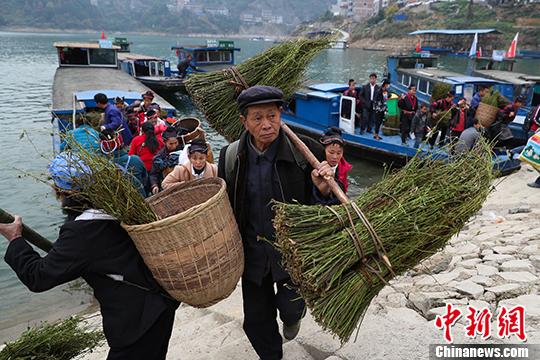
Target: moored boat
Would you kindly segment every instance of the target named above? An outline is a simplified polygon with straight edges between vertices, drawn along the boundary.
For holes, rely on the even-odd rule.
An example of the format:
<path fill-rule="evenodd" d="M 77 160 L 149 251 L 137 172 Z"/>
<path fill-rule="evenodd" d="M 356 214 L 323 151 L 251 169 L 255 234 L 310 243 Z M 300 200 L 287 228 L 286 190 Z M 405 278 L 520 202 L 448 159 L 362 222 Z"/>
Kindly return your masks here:
<path fill-rule="evenodd" d="M 207 44 L 199 46 L 184 46 L 180 45 L 172 46 L 171 48 L 175 53 L 178 63 L 180 63 L 187 59 L 188 55 L 192 56 L 191 64 L 199 71 L 217 71 L 235 65 L 235 53 L 241 50 L 240 48 L 236 48 L 233 41 L 219 40 L 207 40 Z M 188 75 L 194 71 L 191 67 L 188 70 Z M 172 70 L 173 74 L 178 75 L 178 71 Z"/>
<path fill-rule="evenodd" d="M 118 60 L 117 53 L 120 47 L 112 45 L 110 41 L 103 40 L 99 42 L 78 43 L 74 42 L 58 42 L 54 44 L 58 53 L 59 65 L 56 71 L 53 84 L 52 99 L 53 147 L 55 152 L 59 151 L 60 138 L 65 132 L 74 128 L 77 114 L 89 112 L 96 109 L 93 97 L 96 93 L 105 93 L 111 103 L 117 97 L 123 97 L 125 102 L 129 104 L 141 99 L 141 95 L 150 89 L 129 75 L 118 69 Z M 153 101 L 159 105 L 170 117 L 176 113 L 174 107 L 157 94 Z"/>
<path fill-rule="evenodd" d="M 361 134 L 354 128 L 356 103 L 354 98 L 343 96 L 342 93 L 349 87 L 345 84 L 325 83 L 311 85 L 304 91 L 296 92 L 289 106 L 282 115 L 283 121 L 298 131 L 305 134 L 318 139 L 328 127 L 335 126 L 343 129 L 343 136 L 347 149 L 347 154 L 386 164 L 403 165 L 406 161 L 415 156 L 429 156 L 439 159 L 448 159 L 449 155 L 445 148 L 435 147 L 432 151 L 425 143 L 419 150 L 413 147 L 413 140 L 409 139 L 407 145 L 402 145 L 400 135 L 384 136 L 381 141 L 374 139 L 372 134 Z M 520 169 L 520 162 L 511 158 L 505 151 L 493 156 L 493 163 L 494 169 L 504 174 Z"/>
<path fill-rule="evenodd" d="M 148 87 L 157 92 L 166 94 L 184 89 L 184 80 L 173 74 L 171 71 L 170 61 L 162 58 L 132 53 L 119 53 L 118 57 L 120 64 L 120 68 L 125 72 L 134 77 Z"/>

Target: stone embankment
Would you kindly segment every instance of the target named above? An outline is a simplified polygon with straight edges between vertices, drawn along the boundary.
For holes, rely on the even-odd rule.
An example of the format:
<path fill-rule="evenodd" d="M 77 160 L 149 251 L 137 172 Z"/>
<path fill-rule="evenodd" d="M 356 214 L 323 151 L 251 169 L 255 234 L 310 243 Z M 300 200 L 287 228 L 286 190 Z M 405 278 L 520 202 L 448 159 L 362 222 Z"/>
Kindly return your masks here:
<path fill-rule="evenodd" d="M 452 238 L 448 246 L 411 271 L 393 280 L 390 286 L 385 287 L 373 301 L 354 341 L 342 344 L 320 328 L 308 314 L 297 338 L 284 344 L 284 359 L 295 360 L 383 359 L 387 360 L 428 359 L 429 344 L 443 343 L 443 333 L 434 325 L 436 316 L 443 314 L 445 304 L 449 303 L 465 311 L 467 306 L 490 309 L 494 319 L 501 306 L 525 305 L 525 329 L 529 344 L 540 343 L 540 196 L 540 190 L 527 187 L 526 183 L 534 180 L 537 173 L 525 168 L 519 172 L 496 181 L 494 190 L 477 216 L 472 218 L 460 234 Z M 208 309 L 181 308 L 177 311 L 175 326 L 170 343 L 168 359 L 175 360 L 232 359 L 258 359 L 242 330 L 242 305 L 240 288 L 230 298 Z M 465 315 L 451 328 L 455 343 L 520 343 L 515 336 L 502 340 L 497 336 L 495 323 L 492 337 L 488 340 L 470 339 L 465 336 Z M 104 359 L 107 349 L 103 347 L 94 353 L 86 355 L 84 359 Z"/>

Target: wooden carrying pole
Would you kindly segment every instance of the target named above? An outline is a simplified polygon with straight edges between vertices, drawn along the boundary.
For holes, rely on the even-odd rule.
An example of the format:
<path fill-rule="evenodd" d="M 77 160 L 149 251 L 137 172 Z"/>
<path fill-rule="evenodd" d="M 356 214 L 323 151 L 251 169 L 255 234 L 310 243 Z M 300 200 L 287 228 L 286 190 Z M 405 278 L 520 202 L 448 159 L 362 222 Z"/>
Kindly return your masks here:
<path fill-rule="evenodd" d="M 320 163 L 318 160 L 309 149 L 287 125 L 283 121 L 281 124 L 281 128 L 297 149 L 306 159 L 314 169 L 318 169 Z M 349 203 L 350 200 L 339 186 L 333 177 L 328 177 L 330 178 L 325 178 L 330 188 L 333 193 L 342 204 Z"/>
<path fill-rule="evenodd" d="M 23 224 L 23 230 L 22 234 L 25 239 L 26 240 L 40 249 L 48 253 L 52 248 L 53 244 L 47 239 L 29 227 Z M 0 208 L 0 223 L 10 223 L 14 221 L 14 217 L 12 215 Z"/>

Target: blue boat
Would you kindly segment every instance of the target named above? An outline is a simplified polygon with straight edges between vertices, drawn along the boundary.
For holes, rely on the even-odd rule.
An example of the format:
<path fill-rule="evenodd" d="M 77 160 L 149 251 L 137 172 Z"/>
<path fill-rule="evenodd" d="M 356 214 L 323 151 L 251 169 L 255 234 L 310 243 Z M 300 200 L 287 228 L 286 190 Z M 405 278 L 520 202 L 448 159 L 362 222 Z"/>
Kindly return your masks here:
<path fill-rule="evenodd" d="M 495 60 L 492 58 L 481 57 L 473 59 L 473 69 L 472 74 L 480 76 L 498 81 L 502 81 L 512 85 L 511 91 L 502 94 L 509 99 L 513 100 L 520 95 L 525 97 L 525 105 L 519 109 L 516 118 L 509 126 L 515 138 L 523 142 L 527 140 L 528 136 L 523 127 L 523 123 L 525 118 L 532 108 L 540 105 L 540 76 L 529 75 L 512 71 L 516 60 L 510 59 Z"/>
<path fill-rule="evenodd" d="M 88 113 L 96 110 L 96 105 L 93 98 L 96 93 L 105 93 L 111 103 L 117 97 L 124 97 L 126 103 L 131 104 L 136 100 L 141 100 L 141 94 L 151 90 L 131 76 L 119 69 L 117 52 L 121 48 L 113 45 L 110 41 L 103 41 L 97 42 L 77 43 L 73 42 L 59 42 L 54 44 L 57 50 L 59 62 L 54 78 L 52 96 L 52 107 L 51 111 L 53 128 L 53 148 L 55 152 L 59 152 L 60 139 L 65 132 L 74 128 L 77 114 Z M 175 116 L 175 108 L 157 94 L 153 100 L 170 116 Z"/>
<path fill-rule="evenodd" d="M 216 41 L 212 40 L 208 40 L 205 46 L 183 46 L 179 45 L 170 47 L 176 54 L 178 62 L 179 63 L 186 59 L 189 54 L 193 58 L 192 63 L 198 70 L 203 72 L 208 71 L 217 71 L 235 65 L 235 52 L 242 50 L 234 46 L 234 42 L 222 40 Z M 172 73 L 178 75 L 177 71 L 173 69 Z M 190 68 L 188 70 L 188 74 L 194 71 Z"/>
<path fill-rule="evenodd" d="M 171 65 L 169 60 L 157 57 L 131 53 L 119 53 L 118 57 L 120 64 L 120 68 L 125 72 L 134 77 L 148 87 L 157 92 L 167 94 L 181 90 L 185 88 L 184 80 L 175 75 L 171 71 Z"/>
<path fill-rule="evenodd" d="M 415 85 L 417 89 L 417 96 L 420 102 L 429 104 L 434 89 L 437 84 L 445 84 L 451 86 L 451 90 L 455 92 L 457 103 L 457 98 L 464 97 L 469 104 L 474 95 L 478 90 L 480 86 L 492 86 L 504 96 L 511 94 L 513 90 L 512 85 L 503 81 L 496 80 L 483 77 L 469 76 L 439 68 L 437 63 L 439 57 L 431 56 L 415 56 L 400 55 L 396 56 L 388 56 L 386 68 L 387 72 L 387 78 L 391 81 L 390 90 L 400 95 L 407 93 L 409 85 Z"/>
<path fill-rule="evenodd" d="M 502 33 L 495 29 L 431 29 L 419 30 L 409 33 L 409 35 L 418 37 L 421 41 L 421 51 L 428 51 L 432 53 L 453 56 L 464 57 L 468 56 L 470 47 L 476 33 L 478 34 L 479 40 L 485 53 L 491 53 L 502 40 Z"/>
<path fill-rule="evenodd" d="M 445 149 L 436 148 L 431 151 L 428 145 L 423 145 L 420 150 L 413 148 L 414 140 L 408 140 L 408 145 L 402 145 L 400 135 L 384 136 L 382 140 L 375 140 L 371 134 L 361 134 L 354 128 L 356 102 L 354 98 L 343 96 L 342 93 L 348 88 L 348 84 L 330 83 L 310 85 L 305 91 L 300 91 L 295 93 L 288 107 L 282 114 L 283 121 L 299 132 L 318 139 L 328 127 L 334 126 L 339 127 L 343 130 L 343 137 L 347 147 L 346 152 L 351 155 L 386 164 L 402 165 L 408 160 L 416 155 L 421 156 L 429 156 L 441 159 L 449 158 Z M 493 163 L 495 169 L 504 175 L 520 168 L 520 162 L 511 158 L 504 152 L 494 156 Z"/>
<path fill-rule="evenodd" d="M 425 57 L 413 56 L 387 56 L 387 75 L 391 80 L 390 90 L 400 95 L 406 93 L 409 85 L 414 84 L 417 88 L 417 96 L 420 102 L 429 104 L 434 86 L 438 83 L 449 84 L 456 95 L 455 102 L 459 97 L 463 97 L 470 103 L 474 94 L 478 91 L 480 86 L 491 86 L 507 99 L 512 100 L 519 94 L 526 94 L 530 105 L 534 98 L 536 102 L 540 101 L 540 94 L 534 95 L 534 91 L 540 92 L 538 86 L 535 91 L 530 81 L 519 80 L 511 81 L 516 73 L 507 72 L 505 76 L 496 76 L 500 72 L 488 71 L 477 71 L 470 75 L 465 75 L 441 69 L 437 66 L 437 57 L 429 56 Z M 528 137 L 523 130 L 522 125 L 529 106 L 524 106 L 519 112 L 515 120 L 508 125 L 517 143 L 525 143 Z"/>

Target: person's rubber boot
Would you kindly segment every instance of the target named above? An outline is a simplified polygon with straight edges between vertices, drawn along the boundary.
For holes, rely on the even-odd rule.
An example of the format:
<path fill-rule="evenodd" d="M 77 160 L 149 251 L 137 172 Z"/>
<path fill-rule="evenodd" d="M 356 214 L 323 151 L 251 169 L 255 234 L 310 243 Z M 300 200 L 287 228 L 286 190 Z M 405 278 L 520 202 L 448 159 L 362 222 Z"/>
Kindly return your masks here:
<path fill-rule="evenodd" d="M 291 325 L 286 325 L 284 322 L 283 327 L 283 334 L 284 338 L 288 340 L 292 340 L 298 335 L 301 325 L 301 320 L 299 320 L 299 321 Z"/>

